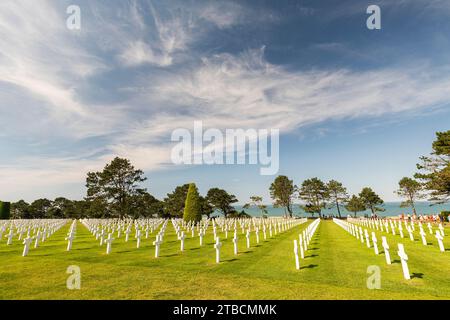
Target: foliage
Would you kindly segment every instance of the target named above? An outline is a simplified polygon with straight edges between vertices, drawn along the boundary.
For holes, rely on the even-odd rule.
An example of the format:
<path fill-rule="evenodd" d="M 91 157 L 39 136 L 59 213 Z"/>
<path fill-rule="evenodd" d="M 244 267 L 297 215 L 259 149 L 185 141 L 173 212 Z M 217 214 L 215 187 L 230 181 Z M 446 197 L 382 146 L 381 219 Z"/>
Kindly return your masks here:
<path fill-rule="evenodd" d="M 302 207 L 305 212 L 313 214 L 318 213 L 320 217 L 322 209 L 326 207 L 327 202 L 329 195 L 328 188 L 324 182 L 317 178 L 304 180 L 301 186 L 299 192 L 299 198 L 306 203 Z"/>
<path fill-rule="evenodd" d="M 231 213 L 235 213 L 235 208 L 230 205 L 238 201 L 235 196 L 226 192 L 225 190 L 217 188 L 211 188 L 208 192 L 206 198 L 209 204 L 213 209 L 218 210 L 226 217 Z"/>
<path fill-rule="evenodd" d="M 419 172 L 414 175 L 415 178 L 420 180 L 423 184 L 424 188 L 430 192 L 430 201 L 437 203 L 446 203 L 450 198 L 450 129 L 449 131 L 436 133 L 436 139 L 432 144 L 432 154 L 428 157 L 424 156 L 420 158 L 421 163 L 417 165 Z"/>
<path fill-rule="evenodd" d="M 335 180 L 331 180 L 327 183 L 327 187 L 330 204 L 332 204 L 332 206 L 336 206 L 338 213 L 339 217 L 341 217 L 340 206 L 341 205 L 348 201 L 348 195 L 347 190 L 343 185 L 342 183 Z"/>
<path fill-rule="evenodd" d="M 418 199 L 423 198 L 421 192 L 423 188 L 421 184 L 418 181 L 408 177 L 403 177 L 399 182 L 399 189 L 394 192 L 402 198 L 406 198 L 406 200 L 401 203 L 399 207 L 411 207 L 414 214 L 417 214 L 414 202 Z"/>
<path fill-rule="evenodd" d="M 270 195 L 274 202 L 274 207 L 281 207 L 285 209 L 285 214 L 289 214 L 290 217 L 292 217 L 292 212 L 293 196 L 296 191 L 297 187 L 293 184 L 293 180 L 289 180 L 288 176 L 281 175 L 276 177 L 274 181 L 270 187 Z"/>
<path fill-rule="evenodd" d="M 352 195 L 352 196 L 348 201 L 345 207 L 349 212 L 353 212 L 355 217 L 356 217 L 358 212 L 367 210 L 363 201 L 363 200 L 355 195 Z"/>
<path fill-rule="evenodd" d="M 363 203 L 365 207 L 365 209 L 370 209 L 373 215 L 374 213 L 378 211 L 385 211 L 385 209 L 379 206 L 384 204 L 384 202 L 371 188 L 367 187 L 366 187 L 364 188 L 363 188 L 359 195 L 359 196 Z"/>
<path fill-rule="evenodd" d="M 90 201 L 97 200 L 96 204 L 107 203 L 107 209 L 112 216 L 121 217 L 132 215 L 132 207 L 133 197 L 144 193 L 146 191 L 138 185 L 147 179 L 143 176 L 143 171 L 133 167 L 128 159 L 116 157 L 111 163 L 107 164 L 101 172 L 89 172 L 86 179 L 87 195 L 86 199 Z"/>
<path fill-rule="evenodd" d="M 198 222 L 201 220 L 202 216 L 201 210 L 202 208 L 200 198 L 197 187 L 194 183 L 190 183 L 189 186 L 187 196 L 185 202 L 184 213 L 183 217 L 184 221 L 189 222 Z"/>

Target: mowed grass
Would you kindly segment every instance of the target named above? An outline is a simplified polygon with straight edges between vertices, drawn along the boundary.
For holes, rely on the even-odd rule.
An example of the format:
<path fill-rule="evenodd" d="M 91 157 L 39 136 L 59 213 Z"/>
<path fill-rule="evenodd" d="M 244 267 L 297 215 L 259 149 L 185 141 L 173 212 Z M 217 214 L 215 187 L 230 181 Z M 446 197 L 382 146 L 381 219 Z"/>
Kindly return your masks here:
<path fill-rule="evenodd" d="M 252 232 L 251 249 L 246 249 L 246 236 L 239 231 L 239 253 L 236 257 L 233 253 L 232 232 L 226 240 L 224 233 L 218 232 L 223 244 L 220 264 L 216 264 L 212 231 L 208 230 L 204 246 L 200 248 L 198 236 L 191 238 L 189 233 L 185 243 L 185 251 L 180 253 L 180 243 L 169 222 L 159 258 L 154 258 L 154 248 L 155 232 L 141 242 L 141 247 L 137 250 L 133 232 L 129 242 L 125 242 L 124 235 L 114 241 L 111 255 L 105 255 L 106 247 L 100 245 L 84 226 L 79 223 L 72 251 L 66 252 L 68 224 L 62 228 L 36 249 L 32 247 L 27 257 L 21 257 L 23 246 L 16 238 L 10 247 L 3 238 L 0 242 L 0 299 L 450 299 L 450 254 L 449 228 L 446 228 L 445 253 L 439 252 L 435 238 L 428 237 L 431 245 L 423 246 L 416 236 L 416 242 L 376 231 L 381 252 L 381 235 L 386 235 L 391 248 L 392 265 L 387 265 L 383 253 L 377 256 L 374 252 L 331 221 L 321 221 L 299 270 L 295 269 L 293 242 L 310 221 L 264 241 L 260 232 L 261 243 L 257 246 L 255 236 Z M 81 268 L 81 290 L 70 290 L 66 288 L 67 269 L 71 264 Z M 398 242 L 402 242 L 409 257 L 410 272 L 414 277 L 404 281 L 400 262 L 396 253 Z M 368 289 L 366 284 L 369 276 L 366 269 L 372 265 L 379 266 L 381 271 L 381 289 Z"/>

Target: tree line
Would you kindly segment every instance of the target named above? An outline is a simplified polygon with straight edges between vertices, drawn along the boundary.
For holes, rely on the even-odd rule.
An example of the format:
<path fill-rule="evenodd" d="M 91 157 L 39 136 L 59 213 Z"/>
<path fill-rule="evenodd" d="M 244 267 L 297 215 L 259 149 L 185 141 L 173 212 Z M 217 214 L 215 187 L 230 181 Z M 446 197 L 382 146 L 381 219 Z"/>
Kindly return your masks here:
<path fill-rule="evenodd" d="M 82 200 L 72 200 L 62 197 L 51 200 L 43 198 L 29 203 L 22 200 L 11 204 L 11 218 L 77 218 L 90 217 L 94 218 L 129 217 L 165 217 L 184 218 L 188 220 L 197 220 L 205 215 L 209 217 L 217 211 L 226 217 L 238 217 L 249 216 L 243 211 L 237 212 L 233 204 L 239 201 L 236 196 L 220 188 L 210 188 L 205 196 L 200 195 L 195 184 L 191 183 L 178 186 L 162 200 L 157 199 L 141 186 L 147 179 L 141 169 L 135 169 L 128 159 L 116 157 L 100 171 L 87 173 L 86 182 L 86 197 Z M 323 209 L 335 207 L 340 217 L 342 207 L 355 215 L 359 212 L 369 210 L 373 213 L 386 210 L 381 206 L 385 203 L 370 187 L 365 187 L 357 194 L 349 195 L 346 188 L 341 182 L 334 180 L 325 182 L 316 177 L 304 180 L 298 187 L 288 176 L 280 175 L 271 184 L 269 190 L 274 206 L 284 208 L 285 216 L 293 216 L 293 207 L 298 199 L 301 203 L 301 208 L 309 214 L 322 216 Z M 432 154 L 421 157 L 417 166 L 418 172 L 412 177 L 403 177 L 399 182 L 399 186 L 395 193 L 405 200 L 401 203 L 401 207 L 411 207 L 416 215 L 415 201 L 427 198 L 434 203 L 444 203 L 450 199 L 450 131 L 436 133 L 436 139 L 432 144 Z M 244 210 L 253 207 L 258 209 L 262 216 L 267 215 L 267 208 L 261 196 L 255 195 L 250 197 L 250 201 L 244 205 Z"/>

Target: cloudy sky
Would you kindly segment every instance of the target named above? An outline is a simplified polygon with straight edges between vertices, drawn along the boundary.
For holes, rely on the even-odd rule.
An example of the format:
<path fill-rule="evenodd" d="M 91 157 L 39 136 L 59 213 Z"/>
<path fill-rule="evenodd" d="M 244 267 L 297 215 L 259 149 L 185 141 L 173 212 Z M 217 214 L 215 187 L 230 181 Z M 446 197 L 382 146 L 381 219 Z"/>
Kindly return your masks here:
<path fill-rule="evenodd" d="M 171 164 L 170 155 L 173 144 L 169 139 L 175 128 L 192 128 L 194 120 L 201 120 L 206 128 L 280 129 L 280 174 L 286 174 L 298 184 L 310 177 L 341 180 L 353 194 L 365 186 L 371 186 L 387 200 L 396 200 L 393 192 L 400 177 L 413 174 L 420 155 L 429 153 L 434 131 L 450 130 L 450 1 L 440 0 L 226 1 L 77 1 L 41 1 L 1 0 L 0 9 L 0 199 L 12 201 L 61 196 L 78 199 L 85 195 L 84 179 L 88 171 L 100 169 L 115 156 L 127 157 L 146 173 L 148 191 L 161 198 L 177 185 L 195 181 L 202 193 L 215 186 L 224 188 L 245 202 L 250 195 L 259 194 L 269 203 L 268 187 L 274 176 L 260 176 L 258 165 L 212 165 L 182 166 Z M 366 9 L 371 3 L 381 6 L 382 30 L 366 29 Z M 66 25 L 68 5 L 78 5 L 81 9 L 81 30 L 69 30 Z"/>

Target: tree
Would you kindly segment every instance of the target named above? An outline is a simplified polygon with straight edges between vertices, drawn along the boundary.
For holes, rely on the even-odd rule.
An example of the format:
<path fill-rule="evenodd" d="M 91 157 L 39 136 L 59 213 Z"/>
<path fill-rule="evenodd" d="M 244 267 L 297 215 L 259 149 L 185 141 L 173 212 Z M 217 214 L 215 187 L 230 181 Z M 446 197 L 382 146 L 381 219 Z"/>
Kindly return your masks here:
<path fill-rule="evenodd" d="M 50 218 L 49 212 L 52 206 L 52 201 L 49 200 L 45 198 L 41 199 L 37 199 L 31 203 L 29 208 L 31 217 L 36 218 L 34 219 Z"/>
<path fill-rule="evenodd" d="M 189 186 L 187 196 L 185 202 L 184 213 L 183 217 L 184 221 L 189 222 L 193 222 L 195 223 L 200 221 L 202 217 L 200 196 L 198 192 L 198 190 L 195 184 L 191 183 Z"/>
<path fill-rule="evenodd" d="M 163 202 L 164 212 L 166 216 L 174 217 L 179 218 L 183 217 L 186 199 L 189 187 L 189 184 L 183 184 L 185 185 L 177 186 L 172 193 L 168 193 L 166 197 Z"/>
<path fill-rule="evenodd" d="M 365 207 L 365 209 L 370 209 L 373 215 L 378 211 L 385 211 L 385 209 L 381 207 L 379 207 L 379 205 L 383 205 L 384 201 L 370 188 L 365 186 L 359 194 L 359 196 L 363 203 Z"/>
<path fill-rule="evenodd" d="M 89 172 L 86 179 L 87 195 L 87 200 L 97 200 L 97 204 L 103 202 L 108 203 L 108 208 L 112 215 L 120 217 L 129 216 L 132 210 L 132 200 L 133 196 L 141 194 L 146 191 L 138 185 L 146 180 L 142 170 L 136 170 L 127 159 L 116 157 L 100 172 Z"/>
<path fill-rule="evenodd" d="M 343 184 L 339 182 L 334 180 L 330 180 L 327 184 L 327 187 L 329 195 L 329 199 L 333 206 L 336 206 L 338 213 L 339 217 L 341 217 L 340 206 L 340 204 L 345 203 L 348 199 L 347 189 L 343 186 Z"/>
<path fill-rule="evenodd" d="M 422 182 L 424 188 L 430 192 L 430 200 L 438 204 L 444 203 L 450 200 L 450 129 L 449 131 L 436 133 L 436 139 L 432 144 L 432 154 L 428 157 L 424 156 L 420 158 L 421 163 L 416 165 L 420 172 L 416 173 L 414 177 Z"/>
<path fill-rule="evenodd" d="M 303 182 L 299 191 L 299 198 L 306 203 L 302 207 L 304 211 L 312 214 L 317 213 L 319 214 L 319 217 L 321 217 L 321 211 L 326 205 L 329 195 L 327 187 L 324 182 L 317 178 L 311 178 L 313 179 L 308 179 Z"/>
<path fill-rule="evenodd" d="M 209 204 L 206 198 L 206 197 L 199 196 L 199 199 L 201 210 L 202 215 L 206 215 L 209 218 L 212 213 L 214 212 L 214 208 Z"/>
<path fill-rule="evenodd" d="M 274 181 L 271 185 L 269 191 L 270 189 L 270 195 L 274 202 L 274 207 L 280 207 L 284 208 L 285 216 L 290 215 L 288 216 L 292 217 L 292 205 L 294 193 L 296 192 L 296 187 L 293 183 L 293 180 L 289 180 L 287 176 L 279 175 L 281 176 L 276 177 Z"/>
<path fill-rule="evenodd" d="M 356 195 L 352 195 L 352 197 L 348 201 L 345 207 L 349 212 L 353 212 L 354 213 L 354 217 L 356 217 L 358 212 L 367 210 L 361 198 L 357 197 Z"/>
<path fill-rule="evenodd" d="M 250 199 L 250 203 L 245 204 L 242 208 L 247 209 L 253 206 L 257 207 L 260 210 L 261 214 L 262 217 L 266 216 L 268 212 L 267 211 L 267 206 L 262 203 L 263 198 L 259 196 L 251 196 Z"/>
<path fill-rule="evenodd" d="M 17 201 L 19 202 L 11 203 L 11 217 L 14 219 L 28 219 L 32 218 L 30 211 L 30 206 L 26 201 L 22 200 Z"/>
<path fill-rule="evenodd" d="M 163 217 L 163 203 L 147 192 L 143 192 L 143 193 L 132 196 L 132 207 L 131 214 L 134 218 L 145 217 L 151 217 L 155 215 L 159 217 Z"/>
<path fill-rule="evenodd" d="M 422 185 L 418 181 L 408 177 L 403 177 L 399 182 L 399 189 L 394 192 L 402 198 L 406 198 L 406 200 L 401 203 L 400 207 L 411 207 L 415 215 L 417 214 L 414 202 L 418 199 L 423 198 L 423 196 L 421 193 L 422 189 Z"/>
<path fill-rule="evenodd" d="M 73 201 L 70 200 L 63 197 L 58 197 L 53 201 L 50 209 L 48 215 L 52 218 L 61 218 L 70 217 L 74 215 L 75 210 Z"/>
<path fill-rule="evenodd" d="M 208 202 L 214 210 L 215 209 L 221 211 L 225 218 L 231 213 L 235 213 L 236 209 L 230 205 L 238 201 L 234 195 L 228 194 L 225 190 L 217 188 L 211 188 L 208 192 L 206 198 Z"/>

